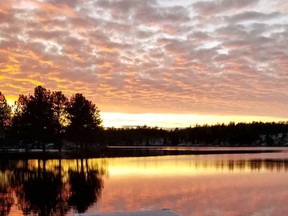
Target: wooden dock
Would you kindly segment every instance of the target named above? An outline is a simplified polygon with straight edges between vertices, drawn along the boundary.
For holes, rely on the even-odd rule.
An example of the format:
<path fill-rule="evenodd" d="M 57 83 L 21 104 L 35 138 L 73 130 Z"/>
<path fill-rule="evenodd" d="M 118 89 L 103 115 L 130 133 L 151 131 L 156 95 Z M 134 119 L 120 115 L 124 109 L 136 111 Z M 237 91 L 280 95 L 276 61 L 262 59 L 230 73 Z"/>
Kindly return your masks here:
<path fill-rule="evenodd" d="M 122 212 L 104 213 L 99 213 L 85 214 L 87 213 L 81 214 L 77 214 L 74 216 L 181 216 L 181 215 L 174 212 L 169 209 L 163 209 L 161 210 L 156 210 L 134 211 Z"/>

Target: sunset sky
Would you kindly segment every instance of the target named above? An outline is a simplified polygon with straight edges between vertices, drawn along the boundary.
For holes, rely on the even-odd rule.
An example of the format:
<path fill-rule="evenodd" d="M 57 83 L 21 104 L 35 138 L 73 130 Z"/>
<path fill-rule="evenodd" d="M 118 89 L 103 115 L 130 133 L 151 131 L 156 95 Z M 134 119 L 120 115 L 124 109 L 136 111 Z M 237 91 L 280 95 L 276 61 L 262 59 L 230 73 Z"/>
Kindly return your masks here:
<path fill-rule="evenodd" d="M 0 90 L 11 103 L 18 98 L 18 94 L 26 94 L 33 93 L 34 86 L 41 85 L 53 91 L 60 90 L 68 97 L 75 93 L 82 93 L 99 107 L 105 126 L 147 125 L 165 127 L 183 127 L 197 124 L 237 121 L 288 121 L 288 1 L 280 0 L 158 0 L 33 0 L 0 0 Z"/>

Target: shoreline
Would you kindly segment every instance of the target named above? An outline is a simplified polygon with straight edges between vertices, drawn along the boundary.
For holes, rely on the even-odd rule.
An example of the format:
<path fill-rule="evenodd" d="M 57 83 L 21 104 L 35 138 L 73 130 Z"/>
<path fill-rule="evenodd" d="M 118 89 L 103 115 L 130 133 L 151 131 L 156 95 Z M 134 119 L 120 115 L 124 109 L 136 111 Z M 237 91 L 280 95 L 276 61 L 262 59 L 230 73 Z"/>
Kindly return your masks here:
<path fill-rule="evenodd" d="M 249 147 L 245 148 L 241 147 L 227 147 L 225 150 L 225 147 L 212 147 L 202 147 L 198 149 L 193 148 L 180 150 L 176 148 L 174 149 L 169 149 L 169 147 L 150 146 L 146 148 L 136 147 L 131 146 L 125 148 L 121 146 L 117 147 L 108 147 L 99 149 L 95 149 L 86 151 L 72 150 L 52 151 L 45 151 L 47 152 L 37 151 L 22 152 L 13 149 L 13 151 L 9 150 L 0 150 L 0 155 L 1 159 L 62 159 L 70 159 L 93 158 L 105 158 L 128 157 L 147 157 L 151 156 L 180 155 L 200 155 L 223 154 L 241 154 L 274 153 L 284 151 L 284 147 L 269 147 L 265 148 L 261 147 Z"/>

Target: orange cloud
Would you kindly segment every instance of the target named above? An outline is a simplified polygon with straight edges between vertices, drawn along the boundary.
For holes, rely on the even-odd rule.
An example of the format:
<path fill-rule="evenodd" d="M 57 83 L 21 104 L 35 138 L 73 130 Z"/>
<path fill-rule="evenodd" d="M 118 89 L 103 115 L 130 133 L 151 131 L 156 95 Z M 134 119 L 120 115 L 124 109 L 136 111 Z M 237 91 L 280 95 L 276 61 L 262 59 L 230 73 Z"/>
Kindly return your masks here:
<path fill-rule="evenodd" d="M 12 74 L 19 73 L 20 70 L 19 65 L 5 65 L 4 68 L 1 68 L 1 63 L 0 66 L 0 72 L 8 73 Z"/>

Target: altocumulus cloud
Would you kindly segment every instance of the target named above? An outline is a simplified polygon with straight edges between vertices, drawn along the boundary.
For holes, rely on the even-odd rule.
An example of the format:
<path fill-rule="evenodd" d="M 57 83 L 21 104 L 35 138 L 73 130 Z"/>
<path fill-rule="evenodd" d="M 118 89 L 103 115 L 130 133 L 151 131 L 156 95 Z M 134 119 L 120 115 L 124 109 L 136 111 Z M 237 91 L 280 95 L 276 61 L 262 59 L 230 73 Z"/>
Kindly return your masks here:
<path fill-rule="evenodd" d="M 19 93 L 31 93 L 33 86 L 42 85 L 53 90 L 61 90 L 66 94 L 70 95 L 76 92 L 82 92 L 90 99 L 96 102 L 102 111 L 185 113 L 247 115 L 261 115 L 281 117 L 287 117 L 288 99 L 288 47 L 287 43 L 288 29 L 288 5 L 281 0 L 226 0 L 204 1 L 197 0 L 165 1 L 149 0 L 145 1 L 125 0 L 38 0 L 12 0 L 0 2 L 0 76 L 1 90 L 6 96 L 16 98 Z"/>

